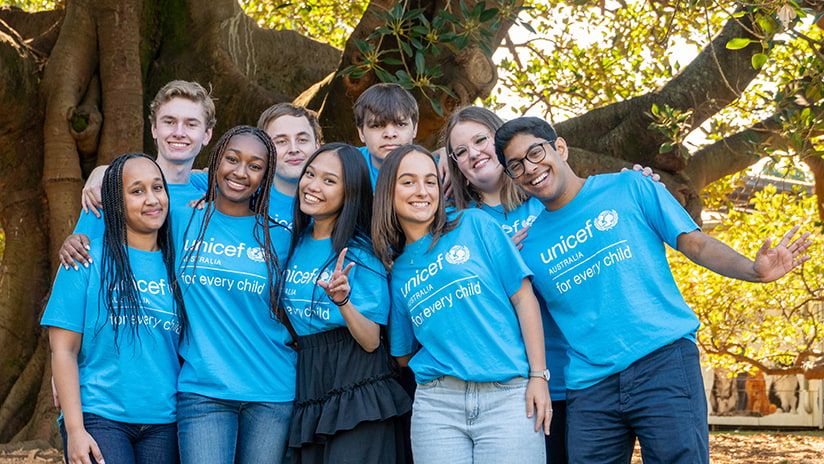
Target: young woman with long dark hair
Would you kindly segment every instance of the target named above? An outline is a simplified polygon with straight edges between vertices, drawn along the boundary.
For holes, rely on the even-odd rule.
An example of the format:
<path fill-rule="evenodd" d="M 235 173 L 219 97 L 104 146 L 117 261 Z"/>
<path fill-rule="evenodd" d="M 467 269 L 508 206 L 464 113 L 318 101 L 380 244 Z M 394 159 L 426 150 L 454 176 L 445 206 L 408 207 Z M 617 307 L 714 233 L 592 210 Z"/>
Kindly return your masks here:
<path fill-rule="evenodd" d="M 412 449 L 416 463 L 447 462 L 545 462 L 544 434 L 549 432 L 551 410 L 539 307 L 529 281 L 530 274 L 511 240 L 502 232 L 501 227 L 482 211 L 468 209 L 448 218 L 444 208 L 436 161 L 428 151 L 414 144 L 395 149 L 387 155 L 377 182 L 372 228 L 375 253 L 390 271 L 391 308 L 389 329 L 392 354 L 410 365 L 417 382 L 412 417 Z"/>
<path fill-rule="evenodd" d="M 283 280 L 282 304 L 297 334 L 298 358 L 296 402 L 290 436 L 292 462 L 301 464 L 333 462 L 376 463 L 397 462 L 400 454 L 398 417 L 410 410 L 410 399 L 397 380 L 397 371 L 390 365 L 386 347 L 379 334 L 388 321 L 389 295 L 385 272 L 381 263 L 373 254 L 370 233 L 372 192 L 368 166 L 357 148 L 341 143 L 323 145 L 307 160 L 300 177 L 295 201 L 292 237 Z"/>
<path fill-rule="evenodd" d="M 179 369 L 178 344 L 185 317 L 183 302 L 175 278 L 175 255 L 168 217 L 169 200 L 165 178 L 154 160 L 143 153 L 130 153 L 116 158 L 105 172 L 102 185 L 105 227 L 102 238 L 91 242 L 92 264 L 78 270 L 59 269 L 41 324 L 49 327 L 54 384 L 62 406 L 61 432 L 63 436 L 66 461 L 71 464 L 97 462 L 150 464 L 179 462 L 175 422 L 176 406 L 176 386 Z"/>
<path fill-rule="evenodd" d="M 272 316 L 280 272 L 278 255 L 286 252 L 289 239 L 288 230 L 268 218 L 268 203 L 275 170 L 276 151 L 270 137 L 260 129 L 248 126 L 236 126 L 221 136 L 210 157 L 208 173 L 208 187 L 202 209 L 181 208 L 173 210 L 175 225 L 174 238 L 181 257 L 178 270 L 184 299 L 189 309 L 189 328 L 179 350 L 183 361 L 178 383 L 179 396 L 178 429 L 182 461 L 186 463 L 279 463 L 283 459 L 294 396 L 296 354 L 288 345 L 293 340 L 282 318 Z"/>

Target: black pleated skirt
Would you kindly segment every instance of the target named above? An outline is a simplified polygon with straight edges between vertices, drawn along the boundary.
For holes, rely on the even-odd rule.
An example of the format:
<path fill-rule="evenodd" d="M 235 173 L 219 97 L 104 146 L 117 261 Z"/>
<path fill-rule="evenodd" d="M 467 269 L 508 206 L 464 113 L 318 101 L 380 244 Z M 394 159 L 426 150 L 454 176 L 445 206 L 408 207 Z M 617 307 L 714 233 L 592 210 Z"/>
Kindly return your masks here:
<path fill-rule="evenodd" d="M 297 338 L 299 349 L 295 406 L 289 438 L 293 463 L 344 463 L 395 462 L 397 453 L 403 451 L 399 440 L 403 435 L 397 418 L 411 410 L 411 399 L 398 382 L 398 372 L 391 362 L 384 343 L 372 353 L 365 352 L 345 327 Z"/>

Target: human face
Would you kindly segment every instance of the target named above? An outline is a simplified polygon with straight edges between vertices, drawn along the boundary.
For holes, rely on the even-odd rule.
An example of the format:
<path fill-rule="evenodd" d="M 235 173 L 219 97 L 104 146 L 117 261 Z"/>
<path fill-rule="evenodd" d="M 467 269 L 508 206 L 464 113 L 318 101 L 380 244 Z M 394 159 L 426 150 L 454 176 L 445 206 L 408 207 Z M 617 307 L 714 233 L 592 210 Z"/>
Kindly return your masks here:
<path fill-rule="evenodd" d="M 251 134 L 238 134 L 229 140 L 216 171 L 217 188 L 216 207 L 222 213 L 231 216 L 248 216 L 253 214 L 250 208 L 250 200 L 252 196 L 258 189 L 263 181 L 268 163 L 269 155 L 265 144 Z"/>
<path fill-rule="evenodd" d="M 276 175 L 278 180 L 291 184 L 298 183 L 304 162 L 319 146 L 311 123 L 304 117 L 297 117 L 289 115 L 284 115 L 269 122 L 265 129 L 266 133 L 271 137 L 277 150 L 277 166 Z M 292 184 L 292 191 L 287 193 L 292 196 L 296 187 Z"/>
<path fill-rule="evenodd" d="M 323 221 L 334 221 L 339 214 L 344 202 L 344 189 L 342 169 L 342 164 L 336 152 L 330 151 L 318 154 L 307 168 L 299 183 L 299 199 L 301 211 L 311 216 L 317 225 Z"/>
<path fill-rule="evenodd" d="M 498 162 L 494 150 L 493 133 L 485 125 L 472 121 L 466 121 L 455 124 L 449 135 L 450 145 L 453 151 L 450 156 L 465 152 L 461 156 L 453 156 L 459 169 L 470 183 L 482 191 L 489 191 L 500 187 L 504 173 L 503 166 Z"/>
<path fill-rule="evenodd" d="M 437 168 L 430 158 L 423 153 L 412 151 L 401 160 L 396 177 L 393 201 L 395 213 L 409 243 L 413 242 L 422 237 L 429 231 L 439 204 L 440 198 L 439 182 Z"/>
<path fill-rule="evenodd" d="M 364 126 L 358 128 L 360 139 L 366 146 L 372 158 L 372 163 L 375 167 L 380 168 L 387 154 L 400 146 L 413 143 L 415 137 L 417 132 L 417 124 L 413 124 L 410 119 L 405 118 L 395 121 L 390 121 L 383 125 L 378 124 L 373 116 L 371 115 L 365 119 Z"/>
<path fill-rule="evenodd" d="M 203 146 L 209 143 L 212 135 L 212 129 L 206 127 L 206 114 L 202 104 L 185 98 L 176 97 L 161 105 L 157 110 L 156 118 L 151 127 L 152 135 L 156 142 L 159 162 L 163 161 L 178 164 L 191 165 Z"/>
<path fill-rule="evenodd" d="M 143 243 L 148 243 L 150 252 L 156 248 L 156 240 L 157 232 L 166 220 L 169 202 L 167 192 L 164 187 L 162 176 L 157 166 L 150 160 L 143 158 L 134 158 L 125 162 L 122 173 L 124 208 L 128 244 L 144 249 Z"/>
<path fill-rule="evenodd" d="M 568 152 L 565 142 L 561 137 L 554 141 L 555 148 L 546 140 L 527 133 L 520 133 L 515 135 L 504 149 L 504 156 L 507 163 L 514 160 L 522 160 L 524 165 L 524 173 L 514 180 L 528 194 L 539 199 L 550 210 L 558 210 L 574 198 L 583 182 L 574 174 L 566 163 Z M 525 157 L 526 153 L 540 145 L 544 148 L 546 154 L 543 159 L 534 163 Z"/>

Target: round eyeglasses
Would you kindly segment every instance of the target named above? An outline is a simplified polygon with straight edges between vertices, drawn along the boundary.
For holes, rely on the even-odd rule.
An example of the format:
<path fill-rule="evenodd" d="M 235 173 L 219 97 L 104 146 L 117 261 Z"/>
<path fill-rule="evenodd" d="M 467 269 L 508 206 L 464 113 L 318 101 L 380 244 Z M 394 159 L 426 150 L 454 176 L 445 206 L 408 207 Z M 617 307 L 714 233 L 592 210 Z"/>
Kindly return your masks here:
<path fill-rule="evenodd" d="M 524 174 L 525 170 L 524 160 L 528 160 L 531 164 L 536 164 L 542 161 L 546 155 L 545 145 L 548 144 L 555 150 L 554 140 L 537 143 L 531 146 L 527 150 L 525 156 L 517 159 L 513 159 L 508 161 L 505 166 L 505 173 L 511 178 L 516 179 Z"/>
<path fill-rule="evenodd" d="M 471 138 L 468 148 L 466 145 L 460 145 L 453 150 L 450 154 L 450 157 L 458 163 L 465 161 L 469 152 L 469 146 L 479 152 L 488 146 L 490 139 L 489 135 L 482 134 L 477 134 Z"/>

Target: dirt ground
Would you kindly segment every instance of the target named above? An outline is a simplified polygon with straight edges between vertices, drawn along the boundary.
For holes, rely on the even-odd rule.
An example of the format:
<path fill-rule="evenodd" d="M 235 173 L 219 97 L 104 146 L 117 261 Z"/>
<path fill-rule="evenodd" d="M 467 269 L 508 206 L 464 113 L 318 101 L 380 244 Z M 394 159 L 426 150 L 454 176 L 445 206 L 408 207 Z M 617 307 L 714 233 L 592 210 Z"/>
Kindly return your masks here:
<path fill-rule="evenodd" d="M 824 436 L 821 432 L 809 434 L 795 433 L 714 433 L 710 436 L 711 458 L 712 462 L 718 464 L 824 464 Z M 27 443 L 19 446 L 0 445 L 0 464 L 56 464 L 61 462 L 62 455 L 58 450 L 42 447 L 43 443 Z M 641 464 L 640 453 L 636 447 L 636 455 L 632 462 L 634 464 Z"/>

